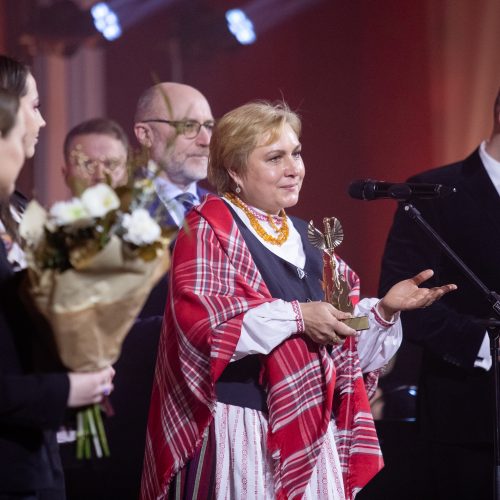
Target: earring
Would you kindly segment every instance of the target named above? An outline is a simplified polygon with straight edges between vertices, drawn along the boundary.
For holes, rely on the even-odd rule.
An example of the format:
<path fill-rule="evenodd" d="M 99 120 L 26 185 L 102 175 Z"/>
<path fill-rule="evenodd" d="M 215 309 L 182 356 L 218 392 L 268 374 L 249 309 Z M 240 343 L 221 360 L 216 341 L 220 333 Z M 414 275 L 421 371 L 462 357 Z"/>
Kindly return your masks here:
<path fill-rule="evenodd" d="M 239 194 L 241 193 L 241 189 L 239 185 L 236 185 L 235 191 L 238 195 Z"/>

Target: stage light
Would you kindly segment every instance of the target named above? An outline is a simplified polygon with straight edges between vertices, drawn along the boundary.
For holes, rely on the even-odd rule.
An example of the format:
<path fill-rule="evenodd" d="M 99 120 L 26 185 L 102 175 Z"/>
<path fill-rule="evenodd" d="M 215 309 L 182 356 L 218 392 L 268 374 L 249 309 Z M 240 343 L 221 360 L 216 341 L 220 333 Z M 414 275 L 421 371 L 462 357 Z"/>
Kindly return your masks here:
<path fill-rule="evenodd" d="M 121 36 L 122 32 L 118 17 L 115 12 L 111 9 L 107 3 L 103 2 L 99 2 L 91 8 L 91 12 L 94 22 L 96 28 L 107 40 L 112 41 Z"/>
<path fill-rule="evenodd" d="M 244 45 L 248 45 L 254 43 L 256 39 L 253 23 L 241 9 L 232 9 L 227 11 L 225 15 L 227 22 L 229 31 L 234 35 L 238 42 Z"/>

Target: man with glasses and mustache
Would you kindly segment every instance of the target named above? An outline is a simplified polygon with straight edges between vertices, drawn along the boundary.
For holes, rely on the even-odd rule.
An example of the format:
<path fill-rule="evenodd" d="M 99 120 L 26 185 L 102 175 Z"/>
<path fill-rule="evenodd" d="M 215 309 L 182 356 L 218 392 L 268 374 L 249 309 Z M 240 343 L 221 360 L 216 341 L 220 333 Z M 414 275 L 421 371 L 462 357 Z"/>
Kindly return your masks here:
<path fill-rule="evenodd" d="M 160 168 L 160 173 L 155 179 L 156 197 L 151 206 L 151 211 L 160 209 L 164 213 L 163 222 L 169 225 L 181 226 L 186 211 L 192 206 L 198 204 L 207 191 L 198 186 L 197 182 L 206 178 L 208 162 L 208 149 L 214 122 L 210 107 L 205 97 L 196 89 L 190 86 L 178 83 L 164 82 L 147 89 L 139 98 L 136 110 L 134 130 L 137 140 L 146 150 L 150 159 L 157 163 Z"/>
<path fill-rule="evenodd" d="M 127 135 L 118 123 L 108 118 L 98 117 L 78 123 L 66 135 L 63 147 L 64 162 L 62 170 L 66 184 L 72 195 L 77 196 L 86 188 L 101 182 L 110 183 L 114 188 L 127 183 L 128 177 L 127 159 L 129 143 Z M 71 422 L 71 416 L 66 424 L 67 428 L 58 433 L 59 446 L 65 477 L 66 497 L 73 500 L 86 500 L 90 498 L 113 498 L 113 494 L 121 483 L 119 476 L 114 472 L 124 465 L 116 459 L 121 450 L 118 445 L 124 438 L 122 426 L 131 422 L 124 410 L 120 408 L 120 414 L 117 418 L 105 419 L 104 423 L 112 449 L 112 456 L 108 458 L 81 460 L 76 459 L 76 422 Z M 128 375 L 118 361 L 115 367 L 120 373 L 119 379 Z M 122 392 L 130 389 L 130 384 L 122 388 Z M 136 335 L 145 333 L 142 329 Z"/>
<path fill-rule="evenodd" d="M 73 194 L 77 194 L 83 189 L 101 182 L 110 182 L 113 188 L 127 183 L 128 175 L 127 165 L 128 145 L 128 138 L 120 125 L 111 119 L 105 118 L 95 118 L 80 123 L 71 129 L 66 136 L 63 149 L 65 161 L 62 170 L 67 185 Z"/>

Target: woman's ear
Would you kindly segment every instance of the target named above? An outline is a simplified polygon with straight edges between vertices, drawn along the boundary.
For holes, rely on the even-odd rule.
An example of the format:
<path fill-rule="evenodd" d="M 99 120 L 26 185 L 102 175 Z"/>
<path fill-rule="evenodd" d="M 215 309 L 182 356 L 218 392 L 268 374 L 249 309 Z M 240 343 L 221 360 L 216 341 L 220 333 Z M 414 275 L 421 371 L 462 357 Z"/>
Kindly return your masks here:
<path fill-rule="evenodd" d="M 228 170 L 228 173 L 232 179 L 236 186 L 237 185 L 241 185 L 242 183 L 241 177 L 233 170 Z"/>

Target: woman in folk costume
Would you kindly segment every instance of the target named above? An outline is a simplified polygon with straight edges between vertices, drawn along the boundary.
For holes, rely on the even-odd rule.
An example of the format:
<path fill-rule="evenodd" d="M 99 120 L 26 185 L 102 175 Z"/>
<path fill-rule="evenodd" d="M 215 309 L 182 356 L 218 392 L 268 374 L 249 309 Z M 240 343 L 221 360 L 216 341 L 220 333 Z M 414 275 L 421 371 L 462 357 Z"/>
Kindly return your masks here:
<path fill-rule="evenodd" d="M 351 298 L 356 304 L 355 314 L 368 314 L 370 327 L 360 335 L 341 321 L 349 316 L 322 300 L 322 254 L 308 242 L 306 222 L 286 215 L 284 210 L 297 204 L 304 174 L 300 141 L 300 119 L 287 106 L 258 102 L 239 107 L 225 115 L 216 125 L 210 145 L 209 179 L 222 197 L 211 195 L 191 212 L 179 234 L 173 256 L 170 287 L 160 343 L 148 425 L 141 499 L 175 498 L 266 499 L 351 499 L 383 465 L 367 396 L 374 387 L 377 372 L 395 353 L 401 341 L 400 310 L 427 306 L 455 286 L 451 285 L 430 289 L 417 287 L 433 273 L 429 270 L 395 285 L 383 299 L 359 299 L 359 279 L 342 261 L 338 262 L 351 287 Z"/>

